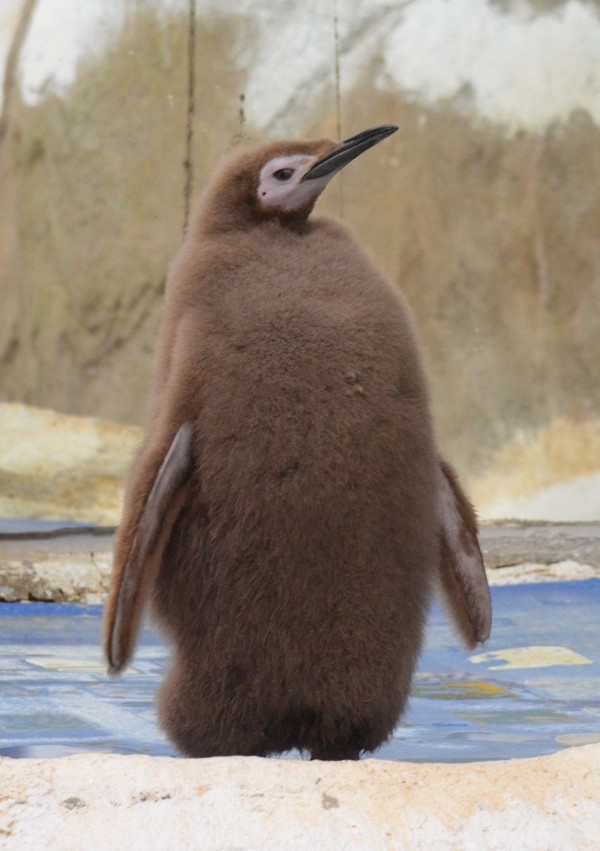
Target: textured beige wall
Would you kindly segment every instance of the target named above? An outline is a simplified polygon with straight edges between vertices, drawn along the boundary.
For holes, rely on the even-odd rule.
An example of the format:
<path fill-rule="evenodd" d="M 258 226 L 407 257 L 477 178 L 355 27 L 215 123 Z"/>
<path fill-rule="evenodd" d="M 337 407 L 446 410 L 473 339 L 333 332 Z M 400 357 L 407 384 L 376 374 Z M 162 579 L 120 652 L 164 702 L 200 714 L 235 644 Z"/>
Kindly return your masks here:
<path fill-rule="evenodd" d="M 282 135 L 347 135 L 380 122 L 396 122 L 401 131 L 348 170 L 323 199 L 319 209 L 343 215 L 385 270 L 406 292 L 421 330 L 441 443 L 466 477 L 479 481 L 481 503 L 498 498 L 499 470 L 523 462 L 522 446 L 531 447 L 530 458 L 560 431 L 561 447 L 543 482 L 556 484 L 582 468 L 582 435 L 600 435 L 600 126 L 600 105 L 587 64 L 600 30 L 598 3 L 500 3 L 471 0 L 471 16 L 444 18 L 446 4 L 430 0 L 395 5 L 340 2 L 319 6 L 312 28 L 305 8 L 262 1 L 234 13 L 227 5 L 202 7 L 197 20 L 195 109 L 192 155 L 196 191 L 227 151 L 242 143 Z M 136 4 L 123 0 L 119 26 L 79 60 L 72 82 L 31 83 L 33 46 L 26 41 L 21 69 L 7 85 L 6 132 L 0 144 L 0 397 L 125 422 L 142 422 L 166 270 L 182 234 L 187 85 L 188 2 Z M 41 27 L 35 16 L 57 0 L 39 0 L 32 27 Z M 518 488 L 513 475 L 504 490 Z M 600 471 L 597 453 L 590 471 Z"/>

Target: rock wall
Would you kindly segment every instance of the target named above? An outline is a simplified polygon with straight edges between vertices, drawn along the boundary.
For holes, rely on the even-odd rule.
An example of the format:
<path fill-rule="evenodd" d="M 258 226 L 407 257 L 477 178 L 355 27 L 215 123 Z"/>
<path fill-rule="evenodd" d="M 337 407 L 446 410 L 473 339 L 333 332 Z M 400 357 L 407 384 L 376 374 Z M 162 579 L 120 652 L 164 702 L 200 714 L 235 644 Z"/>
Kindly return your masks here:
<path fill-rule="evenodd" d="M 125 474 L 142 439 L 142 430 L 138 427 L 77 416 L 58 414 L 54 411 L 29 407 L 16 403 L 0 403 L 0 518 L 52 518 L 114 526 L 120 522 Z"/>
<path fill-rule="evenodd" d="M 581 434 L 600 423 L 599 343 L 600 273 L 600 18 L 597 3 L 472 0 L 417 0 L 410 4 L 340 0 L 318 6 L 262 0 L 248 5 L 228 1 L 198 5 L 194 41 L 195 77 L 192 102 L 188 99 L 189 4 L 183 0 L 73 4 L 66 11 L 57 0 L 37 0 L 5 86 L 4 132 L 0 144 L 0 393 L 3 398 L 132 423 L 142 421 L 166 270 L 181 237 L 185 204 L 188 111 L 192 103 L 190 160 L 196 194 L 223 154 L 240 144 L 279 135 L 347 135 L 380 122 L 397 122 L 400 133 L 347 170 L 321 201 L 320 210 L 340 215 L 354 228 L 379 263 L 407 294 L 422 335 L 441 443 L 466 477 L 480 480 L 483 502 L 497 499 L 493 471 L 514 441 L 539 447 L 559 422 L 575 435 L 567 456 L 580 452 Z M 61 29 L 60 60 L 47 48 L 52 25 Z M 550 483 L 567 478 L 571 463 L 552 467 Z"/>

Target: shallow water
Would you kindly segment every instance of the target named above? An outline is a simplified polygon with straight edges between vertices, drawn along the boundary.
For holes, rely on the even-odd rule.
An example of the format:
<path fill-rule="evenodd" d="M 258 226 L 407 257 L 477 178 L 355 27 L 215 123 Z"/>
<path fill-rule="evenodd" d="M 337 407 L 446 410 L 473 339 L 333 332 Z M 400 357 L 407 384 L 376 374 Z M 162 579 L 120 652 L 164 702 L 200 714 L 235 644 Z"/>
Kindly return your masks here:
<path fill-rule="evenodd" d="M 409 710 L 398 726 L 391 741 L 374 755 L 378 758 L 416 761 L 456 762 L 532 756 L 550 753 L 567 746 L 600 740 L 600 579 L 586 581 L 499 587 L 492 589 L 494 612 L 493 636 L 484 649 L 470 654 L 461 649 L 439 608 L 433 609 L 426 646 L 413 686 Z M 102 607 L 47 603 L 0 603 L 0 755 L 19 757 L 52 757 L 87 752 L 175 755 L 156 723 L 154 698 L 166 661 L 166 649 L 156 634 L 146 627 L 132 668 L 118 680 L 108 679 L 100 650 Z"/>

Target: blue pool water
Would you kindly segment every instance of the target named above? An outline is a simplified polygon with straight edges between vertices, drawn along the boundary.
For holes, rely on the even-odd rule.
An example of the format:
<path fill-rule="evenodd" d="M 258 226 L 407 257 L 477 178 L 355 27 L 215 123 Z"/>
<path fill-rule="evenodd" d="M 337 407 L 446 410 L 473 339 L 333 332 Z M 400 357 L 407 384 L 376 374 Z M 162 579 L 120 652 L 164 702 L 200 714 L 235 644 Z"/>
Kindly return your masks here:
<path fill-rule="evenodd" d="M 462 650 L 440 609 L 433 609 L 426 646 L 413 686 L 410 708 L 398 726 L 391 741 L 374 755 L 379 758 L 417 761 L 456 762 L 532 756 L 550 753 L 567 746 L 600 740 L 600 579 L 584 581 L 499 587 L 493 589 L 494 621 L 492 637 L 484 649 L 471 653 Z M 0 755 L 47 757 L 87 751 L 166 755 L 175 753 L 156 724 L 154 697 L 166 663 L 167 652 L 158 635 L 146 628 L 132 667 L 118 680 L 108 679 L 100 650 L 102 607 L 44 603 L 0 603 Z"/>

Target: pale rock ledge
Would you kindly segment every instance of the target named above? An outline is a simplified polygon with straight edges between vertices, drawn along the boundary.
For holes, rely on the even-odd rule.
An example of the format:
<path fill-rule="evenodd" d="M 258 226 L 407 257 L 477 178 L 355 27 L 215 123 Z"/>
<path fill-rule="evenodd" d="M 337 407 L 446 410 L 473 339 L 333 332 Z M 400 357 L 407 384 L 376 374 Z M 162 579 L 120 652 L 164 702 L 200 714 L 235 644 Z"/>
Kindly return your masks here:
<path fill-rule="evenodd" d="M 320 851 L 396 849 L 461 849 L 465 851 L 487 849 L 597 849 L 600 827 L 600 745 L 589 745 L 534 759 L 456 765 L 422 765 L 371 760 L 354 763 L 329 763 L 236 758 L 197 760 L 108 755 L 81 755 L 55 760 L 0 760 L 0 847 L 13 851 L 126 849 L 130 851 L 245 849 Z"/>

